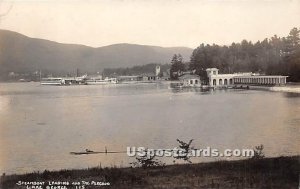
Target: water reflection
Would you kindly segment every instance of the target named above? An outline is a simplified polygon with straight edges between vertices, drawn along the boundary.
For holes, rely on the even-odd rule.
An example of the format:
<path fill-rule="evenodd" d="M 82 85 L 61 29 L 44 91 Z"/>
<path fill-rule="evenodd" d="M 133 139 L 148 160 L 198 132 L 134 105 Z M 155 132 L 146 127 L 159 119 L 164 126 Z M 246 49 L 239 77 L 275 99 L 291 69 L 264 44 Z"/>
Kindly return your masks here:
<path fill-rule="evenodd" d="M 170 86 L 169 87 L 173 93 L 183 93 L 192 92 L 196 94 L 212 94 L 214 91 L 215 90 L 207 88 L 191 87 L 193 88 L 189 87 L 183 87 L 177 83 L 170 83 Z"/>
<path fill-rule="evenodd" d="M 288 98 L 299 98 L 300 97 L 300 93 L 284 92 L 283 95 Z"/>
<path fill-rule="evenodd" d="M 6 112 L 4 111 L 8 109 L 10 103 L 12 103 L 12 100 L 8 97 L 7 97 L 0 95 L 0 115 L 2 111 L 2 113 Z"/>

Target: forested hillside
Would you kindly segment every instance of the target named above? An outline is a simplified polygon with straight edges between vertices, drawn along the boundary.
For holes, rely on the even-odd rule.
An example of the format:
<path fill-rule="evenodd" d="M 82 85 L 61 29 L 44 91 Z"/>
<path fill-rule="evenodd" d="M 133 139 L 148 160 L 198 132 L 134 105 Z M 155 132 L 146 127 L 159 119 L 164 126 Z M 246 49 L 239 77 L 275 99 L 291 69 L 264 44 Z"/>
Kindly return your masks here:
<path fill-rule="evenodd" d="M 220 46 L 215 44 L 211 45 L 207 44 L 207 45 L 202 44 L 194 50 L 191 56 L 190 63 L 188 63 L 187 69 L 193 70 L 195 69 L 197 74 L 204 77 L 206 76 L 205 69 L 211 67 L 219 68 L 221 73 L 248 72 L 256 72 L 264 74 L 281 75 L 285 75 L 289 76 L 288 81 L 300 81 L 300 40 L 299 36 L 300 30 L 296 28 L 293 28 L 287 37 L 279 37 L 275 34 L 272 38 L 267 38 L 262 41 L 253 42 L 245 40 L 239 43 L 233 43 L 229 46 Z M 171 70 L 176 71 L 183 68 L 180 65 L 180 60 L 173 57 Z"/>

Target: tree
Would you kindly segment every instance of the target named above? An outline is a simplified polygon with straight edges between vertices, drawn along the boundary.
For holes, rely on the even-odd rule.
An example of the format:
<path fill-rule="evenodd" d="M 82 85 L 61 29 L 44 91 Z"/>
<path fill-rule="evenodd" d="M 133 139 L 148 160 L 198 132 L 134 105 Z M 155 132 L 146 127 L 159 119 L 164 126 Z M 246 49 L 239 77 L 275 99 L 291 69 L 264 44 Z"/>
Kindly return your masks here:
<path fill-rule="evenodd" d="M 179 73 L 183 71 L 185 71 L 185 66 L 183 62 L 183 58 L 182 58 L 181 54 L 174 54 L 171 61 L 170 76 L 172 80 L 174 80 L 178 79 Z"/>
<path fill-rule="evenodd" d="M 290 81 L 299 81 L 300 79 L 300 30 L 296 29 L 298 28 L 293 28 L 290 32 L 288 36 L 285 41 L 285 51 L 284 56 L 285 66 L 287 71 L 287 75 L 291 76 L 289 77 Z"/>
<path fill-rule="evenodd" d="M 294 51 L 295 49 L 299 48 L 300 40 L 300 36 L 299 38 L 300 29 L 299 31 L 296 27 L 294 28 L 290 31 L 288 38 L 287 36 L 287 38 L 289 45 L 290 51 Z"/>
<path fill-rule="evenodd" d="M 261 159 L 265 157 L 264 153 L 263 152 L 264 147 L 262 144 L 258 146 L 255 146 L 254 150 L 253 148 L 254 154 L 252 158 L 253 159 Z"/>
<path fill-rule="evenodd" d="M 194 50 L 191 56 L 189 67 L 190 70 L 196 70 L 196 72 L 195 73 L 201 77 L 201 80 L 207 80 L 207 78 L 206 69 L 213 66 L 212 63 L 212 58 L 211 53 L 212 55 L 211 49 L 209 45 L 205 46 L 206 45 L 202 44 Z"/>
<path fill-rule="evenodd" d="M 190 163 L 192 163 L 190 159 L 189 152 L 190 154 L 190 152 L 193 148 L 192 149 L 191 144 L 193 140 L 192 138 L 188 143 L 187 143 L 178 139 L 177 138 L 177 142 L 179 143 L 179 150 L 183 153 L 181 153 L 174 157 L 174 158 L 179 159 L 181 159 Z"/>
<path fill-rule="evenodd" d="M 147 148 L 145 151 L 145 155 L 144 156 L 136 157 L 136 162 L 129 163 L 133 166 L 136 167 L 141 167 L 146 168 L 160 166 L 164 166 L 165 164 L 158 160 L 157 160 L 155 155 L 151 155 L 147 150 Z"/>
<path fill-rule="evenodd" d="M 189 70 L 196 70 L 196 74 L 200 76 L 202 81 L 207 79 L 205 69 L 215 67 L 219 69 L 221 73 L 248 72 L 248 71 L 276 75 L 288 75 L 290 81 L 300 81 L 300 42 L 300 30 L 296 28 L 293 28 L 287 37 L 283 37 L 281 38 L 275 35 L 269 39 L 265 38 L 264 40 L 253 43 L 251 41 L 243 40 L 239 43 L 233 43 L 229 46 L 207 45 L 201 44 L 196 48 L 194 50 L 190 58 Z"/>

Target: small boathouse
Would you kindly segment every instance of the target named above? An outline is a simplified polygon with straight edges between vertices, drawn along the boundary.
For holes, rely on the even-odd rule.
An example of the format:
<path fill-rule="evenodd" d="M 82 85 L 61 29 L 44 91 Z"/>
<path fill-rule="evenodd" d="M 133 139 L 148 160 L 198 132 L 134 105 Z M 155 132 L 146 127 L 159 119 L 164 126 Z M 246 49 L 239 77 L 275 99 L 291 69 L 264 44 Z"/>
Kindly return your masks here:
<path fill-rule="evenodd" d="M 200 77 L 199 76 L 195 74 L 185 73 L 185 74 L 180 76 L 179 78 L 180 82 L 181 83 L 183 87 L 201 87 Z"/>

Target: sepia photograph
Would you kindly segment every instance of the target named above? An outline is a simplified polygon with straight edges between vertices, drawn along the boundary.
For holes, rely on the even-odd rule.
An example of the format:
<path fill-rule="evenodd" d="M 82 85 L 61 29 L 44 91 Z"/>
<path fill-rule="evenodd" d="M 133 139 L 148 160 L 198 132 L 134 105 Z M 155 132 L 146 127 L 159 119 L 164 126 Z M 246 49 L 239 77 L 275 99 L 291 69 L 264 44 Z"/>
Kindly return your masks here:
<path fill-rule="evenodd" d="M 0 0 L 0 189 L 203 189 L 300 189 L 300 0 Z"/>

